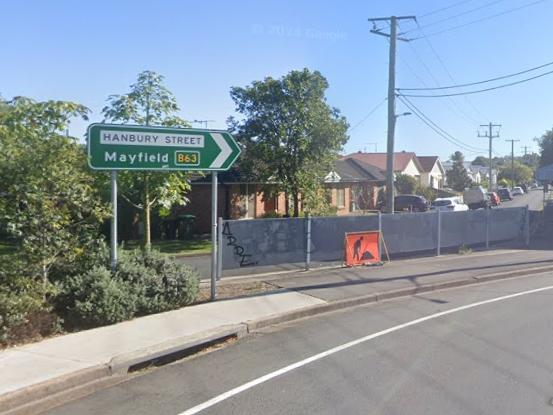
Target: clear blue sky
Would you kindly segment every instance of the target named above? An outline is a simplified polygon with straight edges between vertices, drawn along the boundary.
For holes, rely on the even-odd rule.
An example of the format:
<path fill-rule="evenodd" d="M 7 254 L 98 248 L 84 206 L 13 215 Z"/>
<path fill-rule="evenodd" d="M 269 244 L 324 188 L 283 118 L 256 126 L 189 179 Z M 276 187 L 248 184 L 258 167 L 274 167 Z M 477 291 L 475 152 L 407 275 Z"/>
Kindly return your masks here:
<path fill-rule="evenodd" d="M 370 34 L 367 18 L 393 15 L 423 15 L 436 9 L 460 2 L 456 0 L 338 1 L 127 1 L 21 1 L 4 1 L 0 6 L 2 49 L 2 63 L 0 67 L 0 94 L 5 98 L 22 95 L 41 100 L 50 99 L 73 100 L 92 109 L 91 121 L 101 121 L 100 112 L 108 95 L 126 92 L 139 71 L 153 69 L 166 77 L 166 84 L 176 95 L 185 119 L 210 119 L 210 128 L 226 128 L 226 118 L 235 111 L 229 95 L 230 86 L 243 86 L 267 76 L 279 77 L 294 69 L 308 68 L 320 71 L 329 81 L 328 102 L 341 110 L 353 127 L 386 96 L 387 84 L 388 44 L 386 38 Z M 501 16 L 432 37 L 434 32 L 527 4 L 534 0 L 474 0 L 419 19 L 421 26 L 430 25 L 424 32 L 456 83 L 475 81 L 518 71 L 553 60 L 553 24 L 553 1 L 547 1 Z M 449 99 L 413 99 L 414 103 L 439 125 L 455 137 L 473 146 L 487 148 L 487 140 L 475 137 L 478 124 L 491 121 L 504 124 L 495 147 L 498 154 L 507 154 L 511 147 L 503 139 L 520 139 L 516 151 L 523 145 L 538 149 L 532 139 L 553 127 L 553 75 L 517 86 L 483 94 Z M 449 85 L 452 81 L 426 40 L 421 38 L 408 44 L 400 42 L 398 52 L 397 87 Z M 458 148 L 438 136 L 414 116 L 398 118 L 396 149 L 446 157 Z M 379 151 L 385 151 L 386 129 L 386 103 L 350 132 L 346 152 L 375 147 L 366 143 L 377 142 Z M 70 132 L 75 135 L 83 135 L 87 123 L 75 122 Z M 468 13 L 437 24 L 432 23 L 463 12 Z M 402 30 L 416 28 L 412 23 L 402 23 Z M 398 113 L 407 110 L 398 102 Z"/>

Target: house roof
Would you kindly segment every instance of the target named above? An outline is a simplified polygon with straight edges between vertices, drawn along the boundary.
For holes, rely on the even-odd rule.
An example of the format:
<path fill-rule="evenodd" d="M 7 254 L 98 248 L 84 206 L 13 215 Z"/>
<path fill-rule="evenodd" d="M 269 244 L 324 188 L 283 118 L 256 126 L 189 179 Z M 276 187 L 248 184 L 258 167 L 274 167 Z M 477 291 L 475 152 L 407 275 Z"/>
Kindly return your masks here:
<path fill-rule="evenodd" d="M 438 156 L 417 156 L 423 172 L 431 172 L 431 171 L 438 160 Z"/>
<path fill-rule="evenodd" d="M 218 181 L 220 184 L 231 183 L 252 183 L 250 184 L 257 183 L 256 181 L 249 180 L 242 175 L 238 166 L 234 166 L 226 171 L 222 171 L 218 173 Z M 203 174 L 199 174 L 194 173 L 190 179 L 192 184 L 211 184 L 211 173 L 207 172 Z"/>
<path fill-rule="evenodd" d="M 353 159 L 340 159 L 336 160 L 334 165 L 333 170 L 339 177 L 339 182 L 351 182 L 384 181 L 385 177 L 377 167 L 352 158 Z M 259 181 L 250 180 L 242 175 L 238 166 L 235 166 L 227 171 L 219 172 L 218 177 L 219 184 L 260 183 Z M 207 173 L 204 175 L 198 174 L 194 174 L 191 179 L 192 184 L 211 184 L 211 174 Z"/>
<path fill-rule="evenodd" d="M 378 167 L 374 166 L 353 158 L 347 158 L 345 159 L 340 159 L 335 162 L 334 170 L 340 177 L 342 182 L 379 181 L 384 181 L 385 177 L 381 172 Z"/>
<path fill-rule="evenodd" d="M 387 153 L 370 153 L 358 152 L 356 153 L 351 153 L 343 158 L 353 158 L 362 162 L 375 166 L 382 171 L 386 171 L 386 163 Z M 414 152 L 398 152 L 394 153 L 393 170 L 401 172 L 405 170 L 411 160 L 413 160 L 418 169 L 423 170 Z"/>

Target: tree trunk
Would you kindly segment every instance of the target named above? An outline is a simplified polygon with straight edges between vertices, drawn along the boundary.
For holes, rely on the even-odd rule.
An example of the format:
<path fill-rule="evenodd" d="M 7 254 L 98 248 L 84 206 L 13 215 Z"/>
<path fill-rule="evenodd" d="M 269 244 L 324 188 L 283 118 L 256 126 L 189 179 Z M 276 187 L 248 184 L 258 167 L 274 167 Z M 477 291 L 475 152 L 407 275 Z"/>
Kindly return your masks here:
<path fill-rule="evenodd" d="M 294 217 L 299 217 L 299 193 L 298 191 L 294 191 L 293 195 L 294 209 Z"/>
<path fill-rule="evenodd" d="M 284 193 L 285 201 L 285 216 L 288 217 L 289 217 L 290 208 L 289 204 L 289 200 L 288 193 L 286 192 Z"/>
<path fill-rule="evenodd" d="M 150 230 L 151 226 L 150 211 L 150 204 L 149 181 L 149 177 L 147 172 L 144 178 L 145 182 L 144 199 L 144 246 L 148 251 L 151 247 L 151 235 Z"/>

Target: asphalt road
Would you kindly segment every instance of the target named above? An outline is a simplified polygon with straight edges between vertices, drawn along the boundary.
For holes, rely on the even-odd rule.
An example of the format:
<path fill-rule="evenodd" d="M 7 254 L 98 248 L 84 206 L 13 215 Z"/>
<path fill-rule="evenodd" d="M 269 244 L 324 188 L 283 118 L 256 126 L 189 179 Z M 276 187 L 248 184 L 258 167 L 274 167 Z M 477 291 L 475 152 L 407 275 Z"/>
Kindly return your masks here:
<path fill-rule="evenodd" d="M 408 414 L 412 415 L 445 414 L 553 414 L 553 278 L 549 275 L 540 275 L 427 294 L 355 308 L 275 327 L 216 351 L 147 372 L 140 376 L 49 412 L 56 415 L 81 414 L 123 414 L 190 415 L 195 413 L 210 414 Z"/>
<path fill-rule="evenodd" d="M 504 201 L 499 207 L 522 207 L 528 205 L 531 210 L 543 210 L 543 193 L 542 189 L 534 189 L 523 195 L 513 197 L 513 200 L 509 201 Z"/>

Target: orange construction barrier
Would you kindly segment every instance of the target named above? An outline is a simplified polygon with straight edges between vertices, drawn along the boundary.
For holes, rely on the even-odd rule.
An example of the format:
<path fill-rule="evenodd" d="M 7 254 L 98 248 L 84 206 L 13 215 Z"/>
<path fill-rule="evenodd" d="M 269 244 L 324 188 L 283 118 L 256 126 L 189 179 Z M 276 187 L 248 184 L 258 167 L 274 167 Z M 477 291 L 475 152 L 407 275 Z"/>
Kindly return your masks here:
<path fill-rule="evenodd" d="M 358 265 L 381 263 L 381 257 L 379 247 L 380 231 L 365 231 L 361 232 L 346 233 L 344 243 L 345 253 L 344 251 L 345 265 L 350 267 Z"/>

